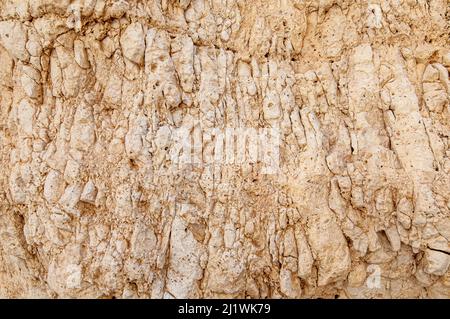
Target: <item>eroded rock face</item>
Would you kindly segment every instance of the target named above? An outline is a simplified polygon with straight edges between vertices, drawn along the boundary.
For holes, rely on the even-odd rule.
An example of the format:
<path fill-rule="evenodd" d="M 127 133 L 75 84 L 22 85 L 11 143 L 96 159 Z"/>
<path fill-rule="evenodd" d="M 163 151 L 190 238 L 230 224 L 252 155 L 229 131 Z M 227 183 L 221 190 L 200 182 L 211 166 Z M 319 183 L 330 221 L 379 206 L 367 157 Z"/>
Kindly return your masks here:
<path fill-rule="evenodd" d="M 450 111 L 449 104 L 450 82 L 449 7 L 445 0 L 390 1 L 206 0 L 137 1 L 133 0 L 54 1 L 0 0 L 0 271 L 0 297 L 179 298 L 311 298 L 450 297 Z"/>

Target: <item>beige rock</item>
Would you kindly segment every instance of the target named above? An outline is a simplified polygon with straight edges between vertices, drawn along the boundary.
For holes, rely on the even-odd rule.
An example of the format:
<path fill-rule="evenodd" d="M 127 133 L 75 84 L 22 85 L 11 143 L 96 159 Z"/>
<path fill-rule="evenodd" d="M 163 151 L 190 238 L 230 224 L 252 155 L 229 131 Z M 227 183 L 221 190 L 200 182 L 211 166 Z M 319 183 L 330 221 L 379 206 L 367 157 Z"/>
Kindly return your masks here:
<path fill-rule="evenodd" d="M 133 23 L 126 28 L 121 36 L 120 41 L 123 52 L 123 55 L 131 61 L 135 63 L 139 64 L 143 63 L 145 47 L 144 32 L 140 23 Z"/>
<path fill-rule="evenodd" d="M 0 0 L 0 202 L 0 297 L 13 298 L 326 298 L 333 296 L 356 298 L 449 298 L 450 184 L 449 96 L 450 92 L 447 4 L 445 0 L 425 1 L 277 1 L 273 0 L 231 1 L 182 0 L 178 1 L 18 1 Z"/>
<path fill-rule="evenodd" d="M 27 40 L 27 34 L 25 26 L 21 22 L 17 21 L 0 21 L 0 42 L 3 47 L 7 50 L 10 55 L 19 60 L 24 61 L 28 60 L 29 54 L 25 48 Z"/>
<path fill-rule="evenodd" d="M 74 43 L 74 54 L 75 60 L 81 68 L 88 69 L 90 65 L 89 62 L 86 50 L 83 42 L 79 40 L 75 40 Z"/>
<path fill-rule="evenodd" d="M 64 190 L 64 181 L 60 173 L 54 170 L 51 170 L 47 175 L 45 180 L 43 192 L 43 197 L 48 201 L 52 203 L 57 201 L 62 195 Z"/>
<path fill-rule="evenodd" d="M 441 276 L 445 274 L 450 264 L 450 259 L 448 253 L 443 252 L 429 249 L 428 248 L 425 252 L 425 259 L 426 261 L 425 272 L 429 274 Z"/>

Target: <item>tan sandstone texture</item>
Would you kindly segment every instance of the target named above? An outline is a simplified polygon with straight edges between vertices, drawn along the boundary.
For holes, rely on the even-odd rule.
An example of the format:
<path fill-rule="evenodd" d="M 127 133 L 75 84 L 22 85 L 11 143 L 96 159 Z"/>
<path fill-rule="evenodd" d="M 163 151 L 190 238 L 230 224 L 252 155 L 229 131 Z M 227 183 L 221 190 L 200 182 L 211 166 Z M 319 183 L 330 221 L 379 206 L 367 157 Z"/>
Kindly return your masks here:
<path fill-rule="evenodd" d="M 0 297 L 31 298 L 450 298 L 450 88 L 449 1 L 439 0 L 0 0 Z M 247 131 L 258 132 L 257 139 L 243 139 Z M 257 160 L 229 160 L 247 155 L 257 155 Z M 194 146 L 188 148 L 178 140 L 184 138 Z"/>

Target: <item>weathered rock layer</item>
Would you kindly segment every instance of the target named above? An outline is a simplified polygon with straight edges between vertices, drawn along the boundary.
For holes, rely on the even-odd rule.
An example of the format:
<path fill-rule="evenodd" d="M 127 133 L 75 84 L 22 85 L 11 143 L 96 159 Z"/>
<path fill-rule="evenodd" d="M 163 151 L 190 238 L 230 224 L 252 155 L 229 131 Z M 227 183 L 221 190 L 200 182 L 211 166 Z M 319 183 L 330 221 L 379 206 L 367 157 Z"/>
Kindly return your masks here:
<path fill-rule="evenodd" d="M 323 0 L 319 1 L 287 0 L 58 0 L 0 0 L 0 243 L 0 297 L 179 298 L 314 298 L 450 297 L 450 81 L 449 8 L 447 0 Z M 236 140 L 250 132 L 258 132 L 256 141 L 250 138 L 239 144 Z M 177 142 L 178 137 L 194 144 L 188 151 Z"/>

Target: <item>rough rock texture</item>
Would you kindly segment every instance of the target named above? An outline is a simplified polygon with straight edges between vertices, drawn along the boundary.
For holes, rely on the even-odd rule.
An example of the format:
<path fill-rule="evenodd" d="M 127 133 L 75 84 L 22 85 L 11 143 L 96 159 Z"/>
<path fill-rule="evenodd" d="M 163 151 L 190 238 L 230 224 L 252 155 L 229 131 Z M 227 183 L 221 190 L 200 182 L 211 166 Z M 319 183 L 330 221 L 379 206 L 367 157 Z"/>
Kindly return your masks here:
<path fill-rule="evenodd" d="M 449 6 L 446 0 L 145 0 L 0 0 L 0 281 L 0 297 L 179 298 L 313 298 L 450 297 L 450 81 Z M 238 128 L 273 128 L 279 133 L 277 171 L 265 172 L 262 161 L 245 162 L 221 161 L 206 165 L 204 159 L 220 152 L 212 136 L 204 133 L 212 129 L 238 132 Z M 175 138 L 180 128 L 196 143 L 193 152 L 196 160 L 176 164 Z M 231 149 L 233 154 L 253 152 L 256 142 Z"/>

